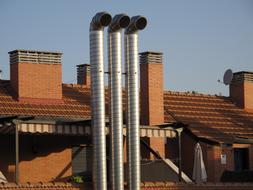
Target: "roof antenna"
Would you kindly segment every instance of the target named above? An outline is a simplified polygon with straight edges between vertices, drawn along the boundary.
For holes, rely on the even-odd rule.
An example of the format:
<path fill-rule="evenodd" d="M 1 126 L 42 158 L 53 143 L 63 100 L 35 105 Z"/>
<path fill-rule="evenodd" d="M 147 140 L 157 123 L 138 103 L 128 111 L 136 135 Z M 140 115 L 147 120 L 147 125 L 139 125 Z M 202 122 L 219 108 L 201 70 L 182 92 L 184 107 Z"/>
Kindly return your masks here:
<path fill-rule="evenodd" d="M 233 71 L 231 69 L 227 69 L 224 74 L 223 77 L 223 82 L 221 82 L 220 78 L 217 82 L 225 84 L 226 85 L 227 85 L 231 84 L 233 77 Z"/>

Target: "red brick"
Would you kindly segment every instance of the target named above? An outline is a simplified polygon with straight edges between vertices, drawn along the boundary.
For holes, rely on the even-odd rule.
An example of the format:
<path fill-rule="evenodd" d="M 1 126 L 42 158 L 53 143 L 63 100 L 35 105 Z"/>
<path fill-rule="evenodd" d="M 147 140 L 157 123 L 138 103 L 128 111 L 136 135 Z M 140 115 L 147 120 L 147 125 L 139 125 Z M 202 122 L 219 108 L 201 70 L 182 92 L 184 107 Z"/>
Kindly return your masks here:
<path fill-rule="evenodd" d="M 37 103 L 35 102 L 46 104 L 54 102 L 62 102 L 62 68 L 61 64 L 37 64 L 25 62 L 18 62 L 20 63 L 11 64 L 10 66 L 11 80 L 11 84 L 14 91 L 17 99 L 22 102 Z"/>
<path fill-rule="evenodd" d="M 235 102 L 237 106 L 249 111 L 253 112 L 253 82 L 251 81 L 244 80 L 242 81 L 232 81 L 232 83 L 230 85 L 230 96 Z M 242 74 L 236 74 L 239 75 L 244 75 Z"/>
<path fill-rule="evenodd" d="M 165 156 L 165 145 L 164 138 L 162 137 L 150 137 L 149 139 L 150 147 L 154 150 L 159 153 L 159 154 L 163 159 Z M 152 153 L 151 159 L 155 159 L 155 158 Z"/>
<path fill-rule="evenodd" d="M 148 64 L 140 64 L 140 78 L 141 86 L 140 84 L 141 92 L 140 98 L 141 104 L 141 124 L 146 125 L 156 125 L 163 124 L 164 122 L 164 110 L 163 89 L 163 65 L 161 64 L 155 63 L 152 63 Z"/>
<path fill-rule="evenodd" d="M 41 136 L 34 137 L 28 136 L 20 136 L 20 160 L 19 164 L 20 176 L 20 182 L 23 183 L 31 182 L 32 183 L 44 182 L 57 181 L 66 181 L 72 174 L 72 167 L 71 163 L 72 157 L 72 152 L 67 137 Z M 13 182 L 15 179 L 15 153 L 14 140 L 13 136 L 9 135 L 5 136 L 1 135 L 0 143 L 6 145 L 0 147 L 1 154 L 0 159 L 0 169 L 6 177 L 8 181 Z"/>

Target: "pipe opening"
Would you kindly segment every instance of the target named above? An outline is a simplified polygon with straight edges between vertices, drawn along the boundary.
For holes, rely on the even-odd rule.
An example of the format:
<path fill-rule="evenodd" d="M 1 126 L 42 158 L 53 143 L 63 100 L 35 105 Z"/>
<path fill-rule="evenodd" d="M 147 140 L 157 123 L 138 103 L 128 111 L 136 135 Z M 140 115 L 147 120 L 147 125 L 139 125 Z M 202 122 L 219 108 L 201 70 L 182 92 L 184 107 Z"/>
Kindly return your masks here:
<path fill-rule="evenodd" d="M 130 21 L 130 18 L 126 15 L 122 17 L 121 16 L 119 23 L 119 24 L 121 28 L 125 28 L 129 25 Z"/>
<path fill-rule="evenodd" d="M 138 30 L 142 30 L 146 27 L 147 23 L 147 19 L 145 17 L 141 16 L 135 16 L 131 18 L 129 26 L 126 28 L 125 33 L 126 34 L 128 34 L 138 32 Z"/>
<path fill-rule="evenodd" d="M 112 19 L 110 14 L 105 13 L 105 14 L 101 16 L 100 21 L 101 25 L 104 26 L 108 26 L 110 24 L 111 20 Z"/>
<path fill-rule="evenodd" d="M 136 24 L 135 24 L 138 30 L 141 30 L 145 28 L 147 24 L 147 21 L 145 17 L 140 17 L 136 22 Z"/>

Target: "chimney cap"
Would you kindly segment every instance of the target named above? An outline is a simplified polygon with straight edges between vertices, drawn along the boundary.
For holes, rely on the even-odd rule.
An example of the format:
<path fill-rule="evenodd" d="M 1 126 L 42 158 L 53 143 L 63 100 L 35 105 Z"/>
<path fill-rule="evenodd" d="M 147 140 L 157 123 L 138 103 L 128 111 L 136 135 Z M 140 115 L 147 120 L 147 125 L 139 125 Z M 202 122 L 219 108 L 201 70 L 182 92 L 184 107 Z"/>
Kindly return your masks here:
<path fill-rule="evenodd" d="M 249 71 L 238 71 L 240 72 L 235 72 L 234 75 L 245 74 L 253 74 L 253 72 Z"/>
<path fill-rule="evenodd" d="M 162 64 L 163 62 L 163 53 L 159 52 L 150 51 L 146 51 L 146 52 L 139 53 L 140 60 L 140 64 Z"/>
<path fill-rule="evenodd" d="M 147 51 L 139 53 L 139 55 L 146 55 L 150 54 L 159 55 L 163 55 L 163 53 L 158 51 Z"/>
<path fill-rule="evenodd" d="M 245 71 L 239 71 L 241 72 L 237 72 L 233 74 L 233 78 L 232 83 L 242 82 L 246 81 L 251 82 L 253 82 L 253 72 Z"/>
<path fill-rule="evenodd" d="M 80 64 L 75 66 L 78 67 L 83 67 L 88 66 L 89 68 L 90 64 L 84 63 L 86 64 Z"/>
<path fill-rule="evenodd" d="M 46 51 L 32 50 L 17 49 L 16 50 L 10 51 L 9 50 L 8 54 L 18 53 L 18 52 L 33 53 L 38 53 L 53 54 L 62 55 L 63 53 L 56 51 Z"/>
<path fill-rule="evenodd" d="M 29 50 L 22 50 L 18 49 L 20 50 L 15 50 L 8 52 L 10 57 L 10 64 L 13 64 L 21 62 L 35 63 L 48 64 L 61 64 L 61 61 L 62 53 L 58 52 L 45 51 Z"/>

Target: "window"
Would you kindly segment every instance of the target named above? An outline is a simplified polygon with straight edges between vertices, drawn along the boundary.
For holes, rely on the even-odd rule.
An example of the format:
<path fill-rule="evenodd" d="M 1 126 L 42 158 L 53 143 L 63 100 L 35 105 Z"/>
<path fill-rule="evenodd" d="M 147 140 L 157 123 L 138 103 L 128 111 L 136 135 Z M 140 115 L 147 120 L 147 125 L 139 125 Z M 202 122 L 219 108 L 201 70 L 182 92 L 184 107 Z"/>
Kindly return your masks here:
<path fill-rule="evenodd" d="M 87 174 L 91 173 L 92 166 L 91 161 L 92 163 L 92 151 L 91 147 L 87 146 L 77 146 L 72 148 L 72 171 L 73 175 L 83 174 Z"/>
<path fill-rule="evenodd" d="M 235 171 L 237 171 L 248 170 L 249 168 L 249 152 L 248 148 L 235 148 L 234 151 L 234 161 Z"/>

